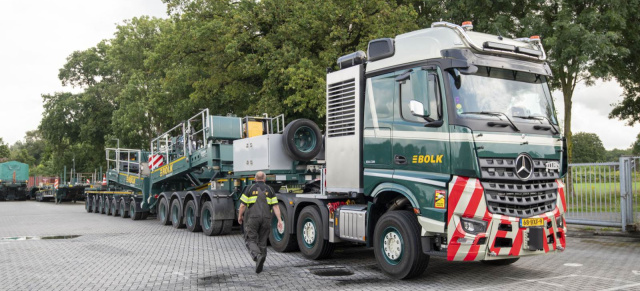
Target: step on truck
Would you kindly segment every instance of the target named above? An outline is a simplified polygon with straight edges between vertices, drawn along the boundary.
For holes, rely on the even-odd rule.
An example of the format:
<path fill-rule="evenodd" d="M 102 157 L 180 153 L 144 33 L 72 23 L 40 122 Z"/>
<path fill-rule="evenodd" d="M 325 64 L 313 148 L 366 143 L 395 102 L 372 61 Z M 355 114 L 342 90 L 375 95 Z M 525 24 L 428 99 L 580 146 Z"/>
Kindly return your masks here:
<path fill-rule="evenodd" d="M 283 118 L 245 118 L 209 116 L 207 110 L 177 126 L 179 135 L 163 134 L 151 143 L 150 152 L 136 151 L 125 168 L 120 157 L 108 174 L 111 194 L 93 194 L 94 212 L 103 208 L 103 200 L 125 206 L 120 213 L 137 217 L 156 212 L 160 222 L 211 235 L 228 233 L 236 218 L 239 196 L 257 171 L 267 172 L 267 182 L 276 189 L 285 228 L 278 230 L 274 220 L 269 242 L 275 250 L 282 252 L 298 250 L 309 259 L 326 259 L 341 242 L 358 243 L 372 248 L 380 268 L 394 278 L 404 279 L 423 274 L 431 256 L 441 256 L 450 261 L 480 261 L 489 265 L 509 265 L 521 257 L 563 251 L 566 245 L 564 184 L 561 180 L 567 169 L 565 140 L 560 133 L 547 80 L 552 75 L 539 37 L 513 39 L 472 31 L 472 23 L 456 24 L 437 22 L 429 28 L 369 42 L 367 53 L 360 51 L 339 58 L 337 71 L 328 70 L 326 82 L 326 120 L 324 136 L 313 122 L 303 119 L 293 121 L 283 128 L 277 125 Z M 203 122 L 194 127 L 191 123 L 201 117 Z M 122 156 L 123 150 L 115 149 L 115 156 Z"/>

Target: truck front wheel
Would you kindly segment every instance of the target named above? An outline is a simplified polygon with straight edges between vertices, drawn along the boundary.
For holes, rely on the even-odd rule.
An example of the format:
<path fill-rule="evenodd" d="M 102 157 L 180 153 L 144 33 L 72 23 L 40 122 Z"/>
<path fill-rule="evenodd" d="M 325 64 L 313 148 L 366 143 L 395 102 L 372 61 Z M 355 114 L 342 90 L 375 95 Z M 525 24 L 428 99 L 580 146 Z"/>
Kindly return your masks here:
<path fill-rule="evenodd" d="M 290 233 L 287 225 L 288 217 L 287 209 L 283 203 L 279 203 L 279 207 L 282 219 L 285 224 L 281 233 L 276 226 L 278 221 L 274 214 L 271 221 L 271 231 L 269 236 L 269 240 L 273 249 L 279 252 L 288 252 L 296 250 L 298 247 L 296 239 L 294 235 Z"/>
<path fill-rule="evenodd" d="M 429 256 L 423 253 L 420 244 L 420 227 L 414 214 L 408 211 L 391 211 L 384 214 L 377 223 L 374 233 L 374 252 L 377 261 L 382 270 L 391 276 L 397 279 L 408 279 L 422 274 L 425 270 L 429 261 Z"/>
<path fill-rule="evenodd" d="M 329 242 L 324 236 L 323 227 L 324 227 L 318 207 L 314 206 L 307 206 L 302 210 L 298 219 L 296 231 L 298 244 L 301 252 L 306 258 L 315 260 L 329 257 L 334 252 L 335 245 Z"/>

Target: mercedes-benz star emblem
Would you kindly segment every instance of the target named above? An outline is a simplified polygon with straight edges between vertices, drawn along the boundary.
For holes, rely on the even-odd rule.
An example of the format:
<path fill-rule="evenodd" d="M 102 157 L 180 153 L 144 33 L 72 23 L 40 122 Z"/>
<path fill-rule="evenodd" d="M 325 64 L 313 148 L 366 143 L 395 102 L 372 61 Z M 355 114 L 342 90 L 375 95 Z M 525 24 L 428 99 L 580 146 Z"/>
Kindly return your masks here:
<path fill-rule="evenodd" d="M 525 154 L 520 154 L 516 159 L 515 163 L 516 165 L 516 170 L 515 170 L 517 177 L 521 179 L 522 180 L 527 180 L 530 178 L 533 173 L 533 162 L 530 156 Z"/>

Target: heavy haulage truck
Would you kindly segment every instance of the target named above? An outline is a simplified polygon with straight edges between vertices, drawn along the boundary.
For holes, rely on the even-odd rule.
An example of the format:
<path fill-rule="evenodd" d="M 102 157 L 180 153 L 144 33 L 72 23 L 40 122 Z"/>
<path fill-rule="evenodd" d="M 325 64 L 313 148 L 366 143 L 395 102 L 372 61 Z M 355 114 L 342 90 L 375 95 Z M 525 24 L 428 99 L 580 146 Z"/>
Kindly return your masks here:
<path fill-rule="evenodd" d="M 0 201 L 7 200 L 26 200 L 28 197 L 27 185 L 29 177 L 29 165 L 27 164 L 15 161 L 7 161 L 9 162 L 0 163 Z"/>
<path fill-rule="evenodd" d="M 551 74 L 539 37 L 512 39 L 472 31 L 472 25 L 437 22 L 430 28 L 369 42 L 367 53 L 360 51 L 338 58 L 339 70 L 327 73 L 325 132 L 323 137 L 317 125 L 306 119 L 295 120 L 284 127 L 284 118 L 212 116 L 205 110 L 153 140 L 149 150 L 107 149 L 108 186 L 87 191 L 87 211 L 141 219 L 153 212 L 163 224 L 211 235 L 228 234 L 236 218 L 241 192 L 257 171 L 266 171 L 268 183 L 276 189 L 285 227 L 278 231 L 275 217 L 269 243 L 279 252 L 298 250 L 307 258 L 320 259 L 329 256 L 339 242 L 359 243 L 373 248 L 378 263 L 383 271 L 396 278 L 407 278 L 419 275 L 425 270 L 431 255 L 442 256 L 451 261 L 480 261 L 492 265 L 511 264 L 521 257 L 565 250 L 564 185 L 560 179 L 566 172 L 566 144 L 559 131 L 547 79 Z"/>

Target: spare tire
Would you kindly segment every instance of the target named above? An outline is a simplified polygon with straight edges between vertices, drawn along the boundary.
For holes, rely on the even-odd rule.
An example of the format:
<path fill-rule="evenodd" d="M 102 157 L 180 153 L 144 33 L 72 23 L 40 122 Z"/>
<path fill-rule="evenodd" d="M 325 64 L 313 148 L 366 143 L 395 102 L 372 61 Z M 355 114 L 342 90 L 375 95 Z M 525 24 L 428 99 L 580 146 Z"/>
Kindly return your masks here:
<path fill-rule="evenodd" d="M 291 122 L 285 127 L 282 138 L 283 138 L 283 148 L 288 156 L 295 160 L 302 161 L 309 161 L 316 157 L 321 150 L 322 146 L 322 136 L 319 128 L 313 121 L 306 119 L 298 119 Z"/>

